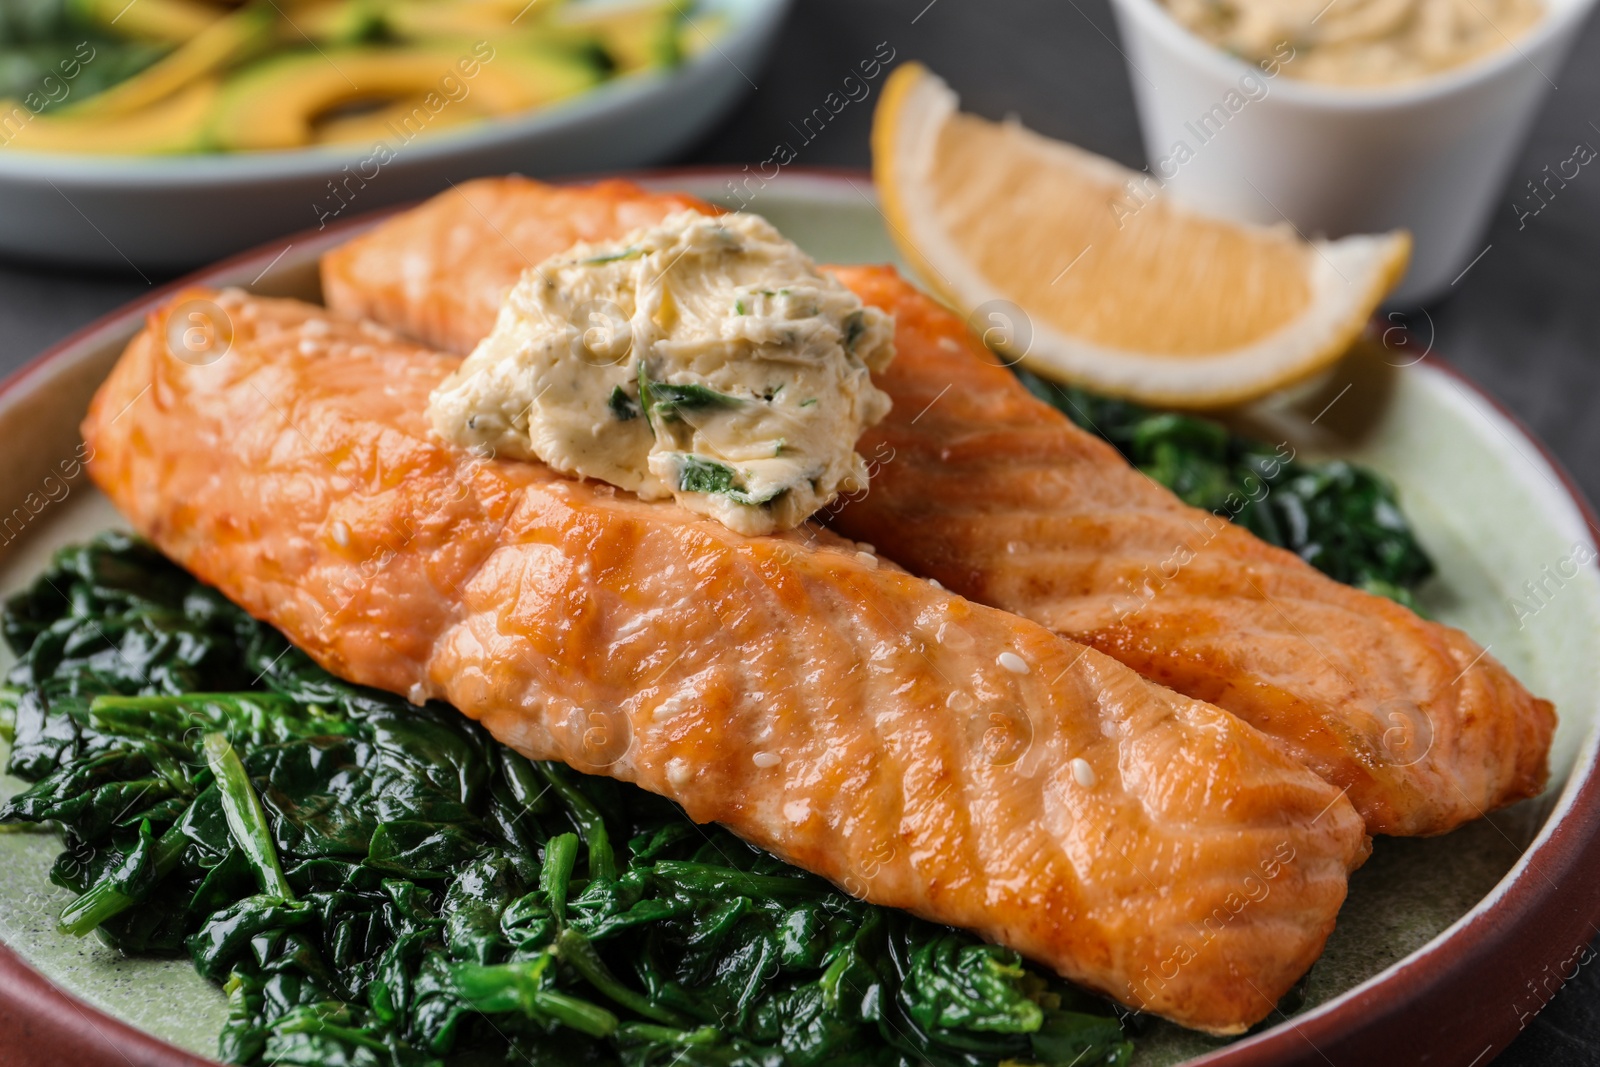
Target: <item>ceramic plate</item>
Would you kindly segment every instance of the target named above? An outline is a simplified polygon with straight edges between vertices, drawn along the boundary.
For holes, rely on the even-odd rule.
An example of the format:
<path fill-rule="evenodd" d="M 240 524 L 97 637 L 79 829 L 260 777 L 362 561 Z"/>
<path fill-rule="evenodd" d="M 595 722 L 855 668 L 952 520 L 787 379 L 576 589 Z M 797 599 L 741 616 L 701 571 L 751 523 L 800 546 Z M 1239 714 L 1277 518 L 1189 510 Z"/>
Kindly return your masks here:
<path fill-rule="evenodd" d="M 473 124 L 411 142 L 389 137 L 384 154 L 374 145 L 347 145 L 277 152 L 139 158 L 0 151 L 0 252 L 35 260 L 90 264 L 143 273 L 192 268 L 278 235 L 332 222 L 441 191 L 451 182 L 488 174 L 520 172 L 542 176 L 587 173 L 661 163 L 703 134 L 754 86 L 791 0 L 703 0 L 697 10 L 725 21 L 723 30 L 680 68 L 619 78 L 577 98 L 508 119 Z M 691 19 L 691 33 L 699 32 L 701 14 Z"/>
<path fill-rule="evenodd" d="M 1554 463 L 1515 421 L 1415 342 L 1368 345 L 1299 397 L 1245 413 L 1256 434 L 1287 441 L 1302 455 L 1346 457 L 1379 468 L 1399 485 L 1402 502 L 1440 571 L 1420 592 L 1428 613 L 1468 631 L 1560 710 L 1548 793 L 1437 839 L 1377 840 L 1372 859 L 1354 875 L 1338 927 L 1308 979 L 1300 1008 L 1229 1044 L 1158 1023 L 1138 1040 L 1139 1064 L 1364 1064 L 1380 1062 L 1483 1063 L 1518 1032 L 1583 957 L 1600 910 L 1600 784 L 1595 781 L 1594 732 L 1600 705 L 1600 584 L 1588 511 Z M 0 833 L 0 938 L 16 955 L 0 952 L 0 1063 L 189 1064 L 213 1050 L 224 1012 L 222 996 L 184 961 L 124 960 L 92 939 L 80 942 L 55 933 L 52 920 L 69 896 L 45 878 L 59 845 L 49 836 Z M 113 315 L 52 350 L 0 388 L 0 438 L 10 445 L 0 476 L 0 586 L 9 591 L 29 581 L 54 548 L 120 521 L 84 477 L 64 478 L 78 443 L 76 427 L 92 393 L 159 294 Z M 879 262 L 896 258 L 865 174 L 786 173 L 747 202 L 823 262 Z M 373 223 L 368 219 L 274 244 L 206 271 L 192 280 L 208 285 L 241 285 L 261 293 L 317 299 L 316 261 L 321 252 Z M 732 173 L 689 172 L 651 177 L 646 183 L 719 199 Z M 7 1059 L 36 1046 L 42 1059 Z M 61 997 L 39 974 L 77 999 Z"/>

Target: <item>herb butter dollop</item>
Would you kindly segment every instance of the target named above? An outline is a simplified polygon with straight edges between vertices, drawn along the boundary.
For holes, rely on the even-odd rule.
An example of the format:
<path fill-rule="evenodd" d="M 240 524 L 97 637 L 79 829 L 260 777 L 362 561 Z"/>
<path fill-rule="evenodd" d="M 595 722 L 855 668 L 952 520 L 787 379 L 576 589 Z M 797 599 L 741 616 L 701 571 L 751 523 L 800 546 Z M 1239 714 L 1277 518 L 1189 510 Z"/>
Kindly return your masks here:
<path fill-rule="evenodd" d="M 893 319 L 862 302 L 759 216 L 742 212 L 713 217 L 686 210 L 612 244 L 581 244 L 525 272 L 502 306 L 494 330 L 430 397 L 429 416 L 438 434 L 451 441 L 513 458 L 541 460 L 562 473 L 605 481 L 649 499 L 671 498 L 744 534 L 759 535 L 796 526 L 838 496 L 867 488 L 868 468 L 854 448 L 861 431 L 886 416 L 891 402 L 870 380 L 893 359 Z"/>

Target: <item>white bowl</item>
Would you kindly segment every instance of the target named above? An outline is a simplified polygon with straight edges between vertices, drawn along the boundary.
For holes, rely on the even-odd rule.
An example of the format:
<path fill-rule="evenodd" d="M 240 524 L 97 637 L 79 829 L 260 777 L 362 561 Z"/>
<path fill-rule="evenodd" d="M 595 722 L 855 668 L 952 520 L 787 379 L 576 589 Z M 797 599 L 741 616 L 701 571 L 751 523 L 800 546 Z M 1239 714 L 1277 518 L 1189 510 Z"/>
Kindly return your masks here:
<path fill-rule="evenodd" d="M 1407 228 L 1416 239 L 1410 269 L 1392 301 L 1412 305 L 1443 294 L 1481 252 L 1489 215 L 1524 137 L 1595 0 L 1545 0 L 1548 9 L 1539 23 L 1509 46 L 1442 74 L 1390 86 L 1344 87 L 1295 80 L 1282 72 L 1273 77 L 1202 40 L 1177 23 L 1157 0 L 1113 0 L 1152 171 L 1175 156 L 1180 141 L 1193 155 L 1169 170 L 1168 189 L 1186 204 L 1229 217 L 1265 223 L 1290 222 L 1308 238 Z M 1198 119 L 1219 105 L 1223 111 L 1201 130 Z"/>
<path fill-rule="evenodd" d="M 103 266 L 152 274 L 197 265 L 275 237 L 438 192 L 454 181 L 511 171 L 543 176 L 595 172 L 658 163 L 693 142 L 752 88 L 789 6 L 789 0 L 708 0 L 705 9 L 726 16 L 726 29 L 711 46 L 678 69 L 617 79 L 573 100 L 511 119 L 486 122 L 400 146 L 390 161 L 376 166 L 372 146 L 345 146 L 266 153 L 139 158 L 0 151 L 0 253 L 40 260 Z M 338 180 L 343 191 L 336 196 L 329 183 Z"/>

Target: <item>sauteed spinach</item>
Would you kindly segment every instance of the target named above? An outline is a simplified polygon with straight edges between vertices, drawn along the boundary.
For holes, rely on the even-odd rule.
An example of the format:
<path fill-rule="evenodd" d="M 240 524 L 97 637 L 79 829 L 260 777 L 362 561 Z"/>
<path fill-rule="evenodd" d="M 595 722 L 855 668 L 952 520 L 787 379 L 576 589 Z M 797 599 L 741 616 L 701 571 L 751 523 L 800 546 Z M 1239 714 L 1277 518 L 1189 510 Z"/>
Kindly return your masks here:
<path fill-rule="evenodd" d="M 1400 510 L 1393 487 L 1375 472 L 1339 460 L 1316 462 L 1299 459 L 1288 445 L 1276 446 L 1230 433 L 1221 423 L 1196 416 L 1150 410 L 1133 403 L 1050 382 L 1020 368 L 1013 368 L 1030 391 L 1067 415 L 1076 425 L 1112 443 L 1130 463 L 1189 503 L 1241 524 L 1267 542 L 1292 551 L 1334 579 L 1415 607 L 1412 589 L 1433 573 L 1433 565 Z"/>
<path fill-rule="evenodd" d="M 115 534 L 60 552 L 44 575 L 5 605 L 4 637 L 20 658 L 3 689 L 13 772 L 34 784 L 0 809 L 0 822 L 54 825 L 66 842 L 50 878 L 78 895 L 61 916 L 65 930 L 97 934 L 127 953 L 184 953 L 227 993 L 230 1011 L 219 1054 L 236 1063 L 384 1065 L 523 1063 L 541 1067 L 785 1067 L 789 1065 L 987 1067 L 1012 1059 L 1052 1065 L 1124 1064 L 1131 1048 L 1107 1005 L 971 936 L 860 902 L 713 827 L 695 826 L 672 804 L 625 784 L 523 759 L 448 706 L 413 707 L 393 696 L 343 683 L 142 542 Z"/>

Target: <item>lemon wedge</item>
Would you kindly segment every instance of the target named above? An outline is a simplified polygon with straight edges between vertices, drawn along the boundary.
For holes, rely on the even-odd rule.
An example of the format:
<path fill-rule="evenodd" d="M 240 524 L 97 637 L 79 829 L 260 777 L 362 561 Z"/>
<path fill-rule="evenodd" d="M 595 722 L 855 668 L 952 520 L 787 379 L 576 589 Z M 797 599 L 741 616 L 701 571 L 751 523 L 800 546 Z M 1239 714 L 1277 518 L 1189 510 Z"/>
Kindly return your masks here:
<path fill-rule="evenodd" d="M 1307 377 L 1344 354 L 1406 268 L 1411 242 L 1405 231 L 1307 242 L 1287 224 L 1265 228 L 1201 215 L 1176 203 L 1152 176 L 1027 130 L 1016 122 L 995 123 L 959 112 L 956 93 L 920 64 L 906 63 L 888 79 L 875 114 L 872 135 L 874 178 L 895 242 L 925 281 L 965 315 L 993 346 L 1043 375 L 1154 404 L 1202 409 L 1238 403 Z"/>

